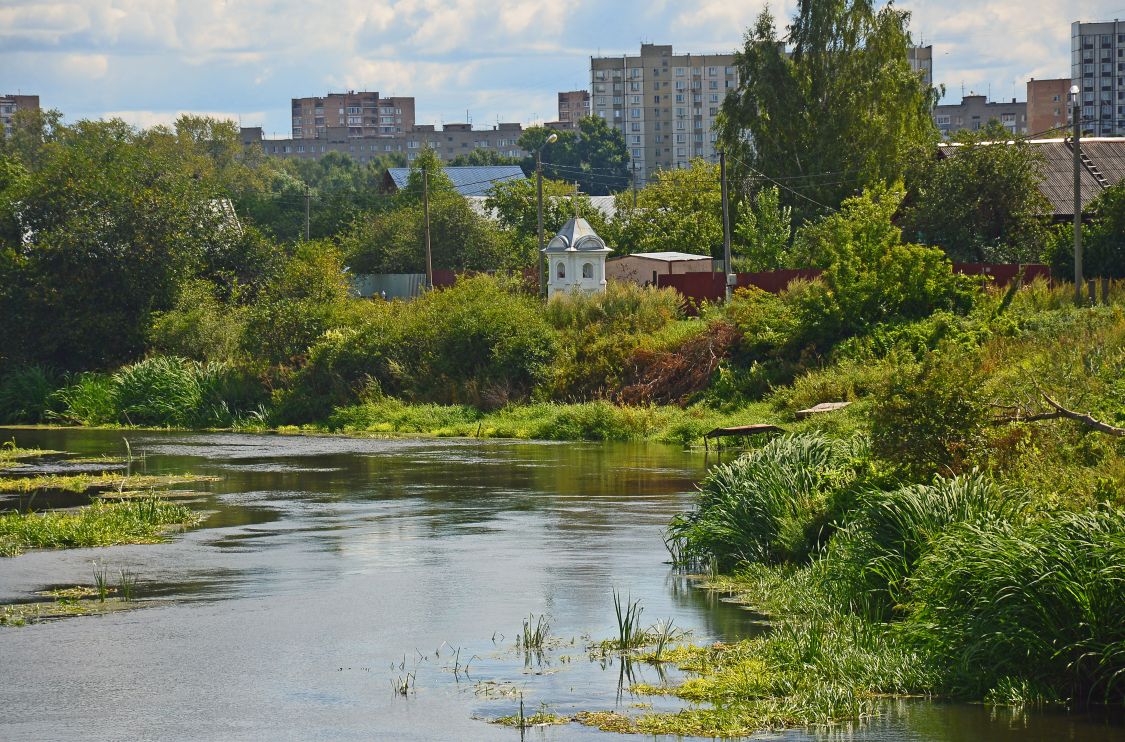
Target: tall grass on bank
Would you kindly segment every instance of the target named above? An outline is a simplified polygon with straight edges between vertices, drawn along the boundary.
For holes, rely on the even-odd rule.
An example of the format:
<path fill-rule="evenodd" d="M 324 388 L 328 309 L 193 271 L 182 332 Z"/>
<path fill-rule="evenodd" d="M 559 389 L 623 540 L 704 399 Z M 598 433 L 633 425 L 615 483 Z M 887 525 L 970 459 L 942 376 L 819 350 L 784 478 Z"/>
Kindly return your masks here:
<path fill-rule="evenodd" d="M 1039 690 L 1039 697 L 1069 699 L 1076 704 L 1125 702 L 1125 621 L 1121 620 L 1125 599 L 1125 512 L 1107 508 L 1085 513 L 1053 513 L 1025 523 L 1003 519 L 957 523 L 946 530 L 920 559 L 910 582 L 912 597 L 910 621 L 922 649 L 950 668 L 947 686 L 956 695 L 977 699 L 997 688 L 1025 685 Z"/>
<path fill-rule="evenodd" d="M 674 553 L 688 563 L 711 563 L 723 571 L 744 563 L 774 563 L 805 560 L 827 535 L 826 527 L 840 505 L 837 500 L 847 501 L 849 488 L 855 483 L 857 473 L 852 464 L 866 445 L 863 439 L 836 441 L 813 435 L 789 435 L 774 439 L 760 449 L 713 470 L 702 485 L 696 510 L 673 518 L 667 535 L 675 544 Z"/>
<path fill-rule="evenodd" d="M 48 409 L 50 396 L 57 386 L 54 375 L 44 367 L 32 365 L 13 369 L 0 375 L 0 423 L 36 423 L 41 421 Z"/>
<path fill-rule="evenodd" d="M 162 540 L 162 535 L 170 526 L 185 526 L 193 524 L 199 519 L 189 508 L 153 497 L 139 500 L 128 500 L 117 502 L 99 502 L 75 511 L 52 511 L 44 513 L 0 513 L 0 556 L 14 556 L 29 548 L 72 548 L 134 543 L 152 543 Z"/>
<path fill-rule="evenodd" d="M 960 523 L 983 524 L 994 521 L 1014 521 L 1023 517 L 1029 507 L 1025 497 L 1000 485 L 982 473 L 975 473 L 951 479 L 937 479 L 933 484 L 907 486 L 891 491 L 867 490 L 860 497 L 859 506 L 830 542 L 824 562 L 830 582 L 836 591 L 838 601 L 873 618 L 885 619 L 911 601 L 909 580 L 918 562 L 951 525 Z"/>
<path fill-rule="evenodd" d="M 153 356 L 121 369 L 110 375 L 87 373 L 79 375 L 53 395 L 54 416 L 58 419 L 86 424 L 114 424 L 185 427 L 225 427 L 260 409 L 265 400 L 264 390 L 256 380 L 224 363 L 203 363 L 170 356 Z"/>

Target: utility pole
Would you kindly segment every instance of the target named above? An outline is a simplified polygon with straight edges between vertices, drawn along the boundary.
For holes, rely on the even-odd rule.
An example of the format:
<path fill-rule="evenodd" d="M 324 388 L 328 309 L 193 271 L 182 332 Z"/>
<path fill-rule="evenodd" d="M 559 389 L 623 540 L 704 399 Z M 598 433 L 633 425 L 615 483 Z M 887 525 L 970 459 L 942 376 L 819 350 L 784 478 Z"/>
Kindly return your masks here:
<path fill-rule="evenodd" d="M 1073 104 L 1072 116 L 1073 122 L 1073 191 L 1074 203 L 1073 207 L 1074 259 L 1075 300 L 1077 304 L 1082 304 L 1083 274 L 1083 264 L 1081 230 L 1082 226 L 1081 181 L 1081 132 L 1079 90 L 1078 86 L 1072 86 Z"/>
<path fill-rule="evenodd" d="M 725 301 L 730 302 L 736 278 L 731 265 L 731 249 L 729 215 L 728 191 L 726 157 L 725 152 L 720 152 L 720 161 L 721 192 L 722 208 L 725 285 Z"/>
<path fill-rule="evenodd" d="M 429 207 L 428 167 L 422 166 L 423 184 L 424 227 L 425 241 L 426 275 L 427 290 L 433 290 L 433 284 L 430 222 Z"/>
<path fill-rule="evenodd" d="M 637 165 L 634 160 L 633 165 L 632 194 L 633 209 L 635 210 L 637 206 L 638 195 L 637 190 Z"/>
<path fill-rule="evenodd" d="M 536 148 L 537 199 L 538 205 L 537 211 L 538 221 L 538 274 L 539 294 L 540 298 L 546 297 L 546 289 L 544 242 L 543 206 L 542 181 L 542 148 L 558 140 L 558 133 L 552 132 L 540 146 Z"/>
<path fill-rule="evenodd" d="M 305 198 L 305 241 L 309 241 L 310 237 L 310 205 L 311 193 L 310 188 L 306 183 Z"/>

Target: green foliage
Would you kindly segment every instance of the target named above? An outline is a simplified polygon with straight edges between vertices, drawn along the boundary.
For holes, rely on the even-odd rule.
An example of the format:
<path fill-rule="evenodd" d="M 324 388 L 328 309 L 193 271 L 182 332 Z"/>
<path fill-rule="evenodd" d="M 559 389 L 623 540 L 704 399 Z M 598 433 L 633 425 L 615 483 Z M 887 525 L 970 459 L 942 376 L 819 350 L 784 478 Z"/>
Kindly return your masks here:
<path fill-rule="evenodd" d="M 202 281 L 192 281 L 182 286 L 174 308 L 154 314 L 150 331 L 150 344 L 158 352 L 190 358 L 201 361 L 234 361 L 239 353 L 245 322 L 245 311 L 240 307 L 225 304 L 216 298 L 210 283 Z"/>
<path fill-rule="evenodd" d="M 721 569 L 728 570 L 742 563 L 775 563 L 806 560 L 827 535 L 825 528 L 830 522 L 835 500 L 848 500 L 846 492 L 856 481 L 855 460 L 862 456 L 863 441 L 839 442 L 816 436 L 783 436 L 732 462 L 713 469 L 702 485 L 696 510 L 675 517 L 669 526 L 668 539 L 676 544 L 674 552 L 685 563 L 709 562 Z"/>
<path fill-rule="evenodd" d="M 971 356 L 955 353 L 934 353 L 921 362 L 907 360 L 897 365 L 877 389 L 871 415 L 872 451 L 913 478 L 925 478 L 936 472 L 947 474 L 960 472 L 981 445 L 983 428 L 987 418 L 986 404 L 982 391 L 982 379 Z"/>
<path fill-rule="evenodd" d="M 88 373 L 79 375 L 69 384 L 53 394 L 51 415 L 66 421 L 87 424 L 120 424 L 150 426 L 201 427 L 231 426 L 243 416 L 257 411 L 264 402 L 264 391 L 257 381 L 222 363 L 201 363 L 168 356 L 155 356 L 122 368 L 111 375 Z"/>
<path fill-rule="evenodd" d="M 511 236 L 516 254 L 520 256 L 519 265 L 535 265 L 538 246 L 538 201 L 537 186 L 533 175 L 533 179 L 504 181 L 494 185 L 485 201 L 486 208 L 495 213 L 497 223 Z M 573 183 L 544 179 L 543 186 L 543 210 L 544 240 L 549 241 L 576 212 L 591 225 L 598 234 L 608 235 L 606 220 L 602 212 L 592 206 L 589 195 L 579 193 L 576 204 Z"/>
<path fill-rule="evenodd" d="M 792 179 L 793 189 L 781 193 L 782 202 L 792 207 L 799 222 L 824 211 L 817 203 L 831 209 L 856 190 L 901 179 L 911 161 L 924 153 L 938 138 L 929 110 L 938 97 L 910 66 L 907 54 L 909 13 L 890 4 L 877 10 L 871 0 L 850 0 L 835 3 L 801 2 L 782 45 L 769 10 L 762 11 L 735 58 L 741 84 L 723 102 L 719 127 L 724 148 L 732 155 L 736 183 L 740 174 L 752 178 L 756 171 L 775 179 Z"/>
<path fill-rule="evenodd" d="M 978 280 L 953 273 L 949 262 L 939 249 L 901 243 L 901 234 L 891 221 L 904 195 L 903 190 L 878 188 L 845 201 L 841 211 L 798 231 L 795 249 L 809 256 L 809 262 L 825 266 L 820 284 L 815 284 L 795 298 L 803 327 L 804 343 L 826 348 L 845 338 L 868 331 L 872 326 L 893 320 L 921 319 L 940 309 L 963 313 L 972 308 L 977 292 Z"/>
<path fill-rule="evenodd" d="M 331 406 L 352 403 L 373 388 L 379 392 L 402 394 L 410 398 L 443 402 L 465 402 L 492 407 L 501 406 L 511 399 L 524 398 L 545 375 L 555 352 L 555 336 L 534 299 L 520 294 L 516 284 L 485 276 L 460 279 L 453 288 L 431 292 L 412 302 L 384 304 L 362 315 L 353 329 L 326 334 L 310 352 L 308 367 L 301 371 L 282 411 L 285 419 L 302 421 L 325 414 Z"/>
<path fill-rule="evenodd" d="M 241 237 L 212 202 L 218 176 L 200 165 L 205 161 L 194 145 L 182 144 L 174 132 L 161 128 L 140 132 L 117 120 L 101 122 L 82 121 L 72 126 L 58 127 L 36 152 L 34 165 L 20 189 L 19 223 L 28 236 L 27 243 L 7 246 L 1 259 L 0 312 L 7 324 L 1 355 L 16 363 L 46 363 L 61 369 L 111 367 L 141 355 L 151 312 L 170 307 L 179 284 L 204 267 L 207 256 L 226 253 Z"/>
<path fill-rule="evenodd" d="M 0 556 L 14 556 L 29 548 L 75 548 L 134 543 L 153 543 L 161 541 L 163 532 L 171 525 L 193 525 L 198 519 L 191 510 L 182 505 L 170 503 L 154 498 L 142 500 L 129 500 L 122 502 L 102 502 L 74 511 L 55 511 L 44 513 L 12 513 L 0 514 Z"/>
<path fill-rule="evenodd" d="M 1082 233 L 1083 249 L 1083 271 L 1085 277 L 1106 277 L 1116 279 L 1125 278 L 1125 183 L 1119 183 L 1106 188 L 1087 208 L 1088 216 L 1084 215 L 1084 224 Z M 1073 224 L 1067 224 L 1056 228 L 1055 232 L 1049 237 L 1046 260 L 1051 266 L 1053 276 L 1072 281 L 1074 276 Z"/>
<path fill-rule="evenodd" d="M 529 252 L 529 245 L 521 244 L 522 252 L 514 250 L 510 239 L 472 209 L 465 198 L 457 193 L 443 168 L 441 161 L 432 150 L 423 150 L 412 164 L 408 183 L 395 197 L 390 208 L 360 215 L 340 241 L 349 266 L 356 273 L 424 273 L 426 269 L 423 168 L 427 172 L 429 197 L 430 241 L 433 269 L 470 270 L 480 271 L 522 267 L 533 263 L 535 252 Z"/>
<path fill-rule="evenodd" d="M 519 140 L 519 146 L 526 152 L 533 153 L 540 148 L 545 175 L 554 180 L 578 182 L 583 192 L 593 195 L 607 195 L 626 189 L 631 182 L 630 161 L 623 133 L 619 129 L 609 126 L 602 117 L 591 116 L 579 120 L 579 131 L 553 131 L 541 126 L 530 127 L 524 131 Z M 535 156 L 529 155 L 522 164 L 524 171 L 530 173 L 536 169 Z M 557 141 L 550 143 L 545 142 L 551 134 L 557 135 Z"/>
<path fill-rule="evenodd" d="M 740 272 L 768 271 L 789 267 L 798 267 L 788 254 L 792 232 L 792 207 L 781 205 L 780 192 L 776 185 L 758 190 L 748 202 L 744 203 L 733 229 L 732 239 L 734 256 L 733 263 L 736 270 Z"/>
<path fill-rule="evenodd" d="M 926 649 L 951 667 L 949 684 L 955 693 L 977 698 L 1016 677 L 1076 702 L 1120 703 L 1125 697 L 1121 677 L 1125 672 L 1125 627 L 1120 618 L 1120 608 L 1125 602 L 1125 511 L 1104 509 L 1085 513 L 1052 513 L 1028 522 L 1006 519 L 960 522 L 947 529 L 920 558 L 909 584 L 915 599 L 910 619 L 926 629 L 922 635 Z"/>
<path fill-rule="evenodd" d="M 721 257 L 723 240 L 720 184 L 718 166 L 697 158 L 689 168 L 659 170 L 638 194 L 635 208 L 630 194 L 622 193 L 617 198 L 617 217 L 609 226 L 605 239 L 625 253 L 671 251 L 710 255 Z"/>
<path fill-rule="evenodd" d="M 888 619 L 912 600 L 910 579 L 922 557 L 952 523 L 984 523 L 997 518 L 1018 519 L 1027 509 L 1027 503 L 1019 494 L 997 484 L 984 474 L 975 473 L 951 479 L 935 479 L 933 484 L 910 485 L 890 491 L 870 490 L 861 495 L 857 510 L 832 540 L 825 556 L 828 583 L 835 590 L 838 602 L 873 618 Z"/>
<path fill-rule="evenodd" d="M 334 326 L 347 307 L 348 287 L 340 251 L 331 243 L 314 241 L 298 245 L 294 254 L 262 290 L 256 302 L 247 309 L 245 327 L 242 337 L 242 348 L 252 357 L 273 364 L 294 364 L 324 332 Z"/>
<path fill-rule="evenodd" d="M 546 387 L 547 394 L 556 399 L 589 399 L 604 395 L 619 386 L 630 359 L 646 339 L 667 326 L 680 315 L 680 297 L 674 290 L 640 287 L 632 283 L 610 282 L 605 292 L 591 295 L 578 294 L 553 297 L 546 305 L 545 318 L 559 333 L 559 350 L 551 369 L 550 380 Z"/>
<path fill-rule="evenodd" d="M 941 158 L 921 160 L 909 184 L 912 197 L 903 215 L 907 230 L 921 243 L 939 246 L 954 260 L 965 262 L 1037 262 L 1043 258 L 1047 240 L 1047 216 L 1051 208 L 1039 189 L 1043 160 L 1032 145 L 1018 140 L 1010 143 L 1011 133 L 994 119 L 982 130 L 957 135 L 954 146 L 945 147 Z"/>
<path fill-rule="evenodd" d="M 48 369 L 40 366 L 25 366 L 12 369 L 0 375 L 0 423 L 33 423 L 42 422 L 49 407 L 50 396 L 58 385 L 56 378 Z"/>

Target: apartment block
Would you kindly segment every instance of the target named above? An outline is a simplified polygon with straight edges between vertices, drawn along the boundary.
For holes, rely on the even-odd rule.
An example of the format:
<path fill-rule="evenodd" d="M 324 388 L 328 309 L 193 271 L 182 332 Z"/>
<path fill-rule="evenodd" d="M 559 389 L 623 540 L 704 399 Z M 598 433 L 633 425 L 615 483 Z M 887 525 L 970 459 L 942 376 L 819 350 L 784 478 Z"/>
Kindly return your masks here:
<path fill-rule="evenodd" d="M 323 97 L 292 98 L 292 139 L 297 140 L 311 140 L 342 136 L 349 138 L 387 137 L 402 133 L 413 128 L 415 121 L 415 102 L 413 97 L 397 97 L 381 98 L 378 92 L 362 92 L 348 91 L 344 93 L 330 93 Z"/>
<path fill-rule="evenodd" d="M 5 137 L 10 136 L 12 129 L 12 121 L 17 111 L 26 110 L 40 110 L 39 96 L 34 95 L 4 94 L 0 96 L 0 123 Z"/>
<path fill-rule="evenodd" d="M 717 162 L 715 120 L 725 95 L 738 86 L 733 54 L 675 54 L 671 45 L 642 44 L 639 56 L 591 57 L 591 80 L 592 114 L 601 117 L 624 135 L 640 186 L 658 169 L 686 167 L 695 157 Z"/>
<path fill-rule="evenodd" d="M 1061 136 L 1070 124 L 1069 90 L 1072 84 L 1070 78 L 1038 80 L 1031 78 L 1027 84 L 1027 104 L 1028 132 L 1035 137 L 1046 137 Z"/>
<path fill-rule="evenodd" d="M 552 122 L 551 128 L 574 130 L 578 129 L 578 123 L 581 119 L 591 115 L 591 97 L 589 91 L 585 90 L 558 92 L 558 118 L 556 122 Z"/>
<path fill-rule="evenodd" d="M 976 131 L 987 125 L 989 121 L 994 119 L 1015 135 L 1028 134 L 1028 104 L 1013 99 L 1009 102 L 990 102 L 985 95 L 965 95 L 960 104 L 936 105 L 933 112 L 934 120 L 943 137 L 947 139 L 952 135 L 963 130 Z"/>
<path fill-rule="evenodd" d="M 387 155 L 401 153 L 410 162 L 424 149 L 432 149 L 444 160 L 448 161 L 476 150 L 488 150 L 507 157 L 521 158 L 527 155 L 517 144 L 524 130 L 520 123 L 500 123 L 488 129 L 474 129 L 470 124 L 454 123 L 438 127 L 431 125 L 416 125 L 408 131 L 374 137 L 353 137 L 339 127 L 329 127 L 321 138 L 309 140 L 300 138 L 278 139 L 263 138 L 260 127 L 246 127 L 241 130 L 242 143 L 247 146 L 261 146 L 267 155 L 308 159 L 317 159 L 330 152 L 343 153 L 362 163 Z"/>
<path fill-rule="evenodd" d="M 1072 23 L 1072 65 L 1071 84 L 1079 87 L 1080 105 L 1080 118 L 1085 132 L 1097 136 L 1125 136 L 1125 21 L 1114 20 L 1108 22 Z"/>
<path fill-rule="evenodd" d="M 912 70 L 922 73 L 923 81 L 929 86 L 933 87 L 933 48 L 931 44 L 924 46 L 914 46 L 908 47 L 907 54 Z"/>

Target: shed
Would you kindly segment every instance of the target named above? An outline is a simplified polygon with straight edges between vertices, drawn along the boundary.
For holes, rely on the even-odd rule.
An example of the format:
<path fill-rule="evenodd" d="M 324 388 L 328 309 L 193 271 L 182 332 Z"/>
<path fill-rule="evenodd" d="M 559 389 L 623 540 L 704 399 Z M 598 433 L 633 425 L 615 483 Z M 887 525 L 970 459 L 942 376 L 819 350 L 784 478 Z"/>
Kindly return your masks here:
<path fill-rule="evenodd" d="M 606 271 L 608 276 L 618 281 L 631 282 L 640 285 L 657 285 L 659 276 L 672 275 L 679 275 L 687 273 L 714 272 L 713 259 L 708 255 L 702 255 L 677 252 L 654 252 L 650 253 L 636 253 L 607 260 Z"/>

